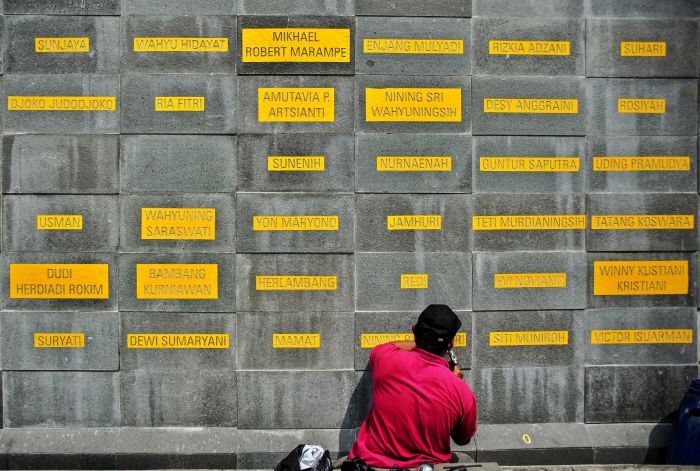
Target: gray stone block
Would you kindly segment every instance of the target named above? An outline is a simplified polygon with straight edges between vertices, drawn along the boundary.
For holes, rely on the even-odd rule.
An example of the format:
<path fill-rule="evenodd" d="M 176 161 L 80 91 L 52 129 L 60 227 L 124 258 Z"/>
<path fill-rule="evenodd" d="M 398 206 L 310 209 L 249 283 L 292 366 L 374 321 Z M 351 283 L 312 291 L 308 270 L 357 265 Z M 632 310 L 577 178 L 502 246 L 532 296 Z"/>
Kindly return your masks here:
<path fill-rule="evenodd" d="M 693 137 L 651 137 L 587 136 L 587 191 L 605 193 L 630 192 L 638 193 L 649 192 L 697 192 L 697 139 Z"/>
<path fill-rule="evenodd" d="M 79 193 L 100 194 L 119 193 L 118 136 L 43 136 L 17 135 L 15 136 L 3 136 L 3 193 Z"/>
<path fill-rule="evenodd" d="M 472 262 L 470 253 L 450 252 L 420 252 L 406 253 L 356 253 L 356 274 L 357 278 L 356 299 L 357 310 L 366 311 L 412 311 L 419 310 L 430 304 L 449 304 L 453 310 L 470 310 L 472 303 Z"/>
<path fill-rule="evenodd" d="M 654 20 L 602 19 L 588 19 L 587 24 L 587 38 L 586 75 L 590 77 L 689 77 L 698 75 L 698 55 L 696 54 L 698 41 L 698 25 L 696 21 L 675 19 Z"/>
<path fill-rule="evenodd" d="M 354 260 L 352 255 L 298 254 L 269 254 L 249 255 L 239 254 L 236 258 L 237 272 L 236 279 L 237 311 L 304 311 L 308 312 L 323 311 L 354 311 Z"/>
<path fill-rule="evenodd" d="M 583 422 L 584 379 L 583 368 L 577 367 L 565 367 L 549 365 L 545 367 L 508 368 L 488 368 L 472 370 L 473 380 L 472 384 L 478 407 L 480 424 L 556 423 L 565 422 Z"/>
<path fill-rule="evenodd" d="M 66 133 L 86 134 L 115 133 L 119 132 L 119 79 L 117 75 L 81 74 L 58 75 L 54 74 L 4 75 L 4 96 L 6 105 L 3 114 L 4 131 L 10 133 Z"/>
<path fill-rule="evenodd" d="M 237 324 L 238 331 L 246 334 L 237 336 L 238 368 L 244 370 L 279 370 L 286 369 L 321 370 L 344 369 L 352 368 L 353 334 L 354 320 L 352 312 L 284 312 L 276 313 L 252 312 L 238 314 Z"/>
<path fill-rule="evenodd" d="M 356 203 L 356 242 L 357 250 L 374 252 L 409 251 L 438 251 L 469 252 L 472 246 L 472 239 L 469 223 L 472 213 L 472 201 L 469 195 L 395 195 L 358 195 Z"/>
<path fill-rule="evenodd" d="M 16 371 L 3 372 L 3 412 L 4 426 L 11 428 L 31 427 L 36 428 L 72 428 L 95 427 L 114 427 L 119 425 L 119 373 L 98 372 Z"/>
<path fill-rule="evenodd" d="M 658 2 L 653 0 L 617 0 L 613 1 L 605 0 L 589 0 L 590 4 L 587 7 L 589 16 L 598 17 L 611 17 L 615 18 L 630 17 L 641 17 L 645 18 L 654 17 L 676 17 L 683 18 L 700 16 L 700 5 L 694 0 L 666 0 L 662 2 Z"/>
<path fill-rule="evenodd" d="M 238 96 L 240 100 L 237 125 L 238 133 L 339 133 L 353 131 L 354 116 L 353 99 L 354 81 L 351 77 L 309 76 L 238 76 Z"/>
<path fill-rule="evenodd" d="M 471 77 L 419 76 L 400 76 L 378 75 L 376 76 L 359 76 L 356 81 L 356 130 L 360 132 L 384 132 L 389 133 L 418 132 L 465 133 L 471 130 Z"/>
<path fill-rule="evenodd" d="M 238 16 L 238 42 L 240 49 L 238 56 L 238 74 L 316 74 L 353 75 L 355 67 L 354 47 L 355 19 L 351 17 L 289 16 L 292 13 L 285 12 L 280 16 Z M 316 7 L 303 13 L 318 15 Z"/>
<path fill-rule="evenodd" d="M 10 252 L 3 255 L 2 296 L 4 310 L 33 311 L 117 311 L 117 269 L 114 255 L 106 253 L 54 253 Z M 47 266 L 33 268 L 28 265 L 42 264 Z M 15 275 L 10 277 L 10 269 L 14 265 Z M 64 272 L 69 268 L 72 272 Z"/>
<path fill-rule="evenodd" d="M 142 0 L 121 0 L 121 13 L 123 16 L 130 15 L 161 15 L 165 12 L 175 12 L 179 15 L 187 16 L 202 15 L 235 15 L 238 0 L 199 0 L 195 2 L 187 0 L 152 0 L 145 2 Z"/>
<path fill-rule="evenodd" d="M 697 135 L 697 80 L 655 79 L 588 79 L 587 84 L 588 112 L 588 134 L 612 135 L 619 137 L 623 135 L 639 136 L 644 135 L 678 135 L 692 136 Z"/>
<path fill-rule="evenodd" d="M 697 251 L 697 235 L 696 218 L 698 208 L 696 194 L 623 194 L 619 195 L 601 194 L 587 196 L 587 211 L 590 216 L 590 224 L 587 230 L 586 238 L 587 250 L 595 252 L 614 251 Z"/>
<path fill-rule="evenodd" d="M 119 256 L 119 281 L 120 311 L 164 311 L 187 312 L 233 312 L 235 304 L 235 258 L 233 254 L 178 253 L 166 254 L 125 254 Z M 142 267 L 143 273 L 141 277 L 137 276 L 138 265 L 158 265 L 154 267 Z"/>
<path fill-rule="evenodd" d="M 588 253 L 588 308 L 671 307 L 686 307 L 696 306 L 696 257 L 689 253 Z"/>
<path fill-rule="evenodd" d="M 122 106 L 121 114 L 122 120 L 122 132 L 127 133 L 201 134 L 219 134 L 232 133 L 234 129 L 236 109 L 236 79 L 234 75 L 214 74 L 181 74 L 161 75 L 131 74 L 122 76 L 121 88 Z M 166 102 L 164 111 L 155 111 L 160 101 Z M 194 111 L 174 111 L 177 109 L 190 109 Z"/>
<path fill-rule="evenodd" d="M 695 308 L 640 308 L 636 309 L 595 309 L 586 311 L 586 365 L 617 364 L 691 364 L 697 362 L 696 345 L 697 314 Z"/>
<path fill-rule="evenodd" d="M 196 428 L 180 427 L 165 427 L 161 428 L 145 427 L 121 428 L 117 442 L 117 455 L 152 455 L 167 454 L 169 459 L 173 455 L 195 455 L 199 453 L 207 455 L 232 455 L 237 445 L 238 432 L 235 428 L 223 427 L 200 427 Z M 235 466 L 235 456 L 229 464 Z"/>
<path fill-rule="evenodd" d="M 183 16 L 195 14 L 184 11 L 178 6 L 168 8 L 164 5 L 154 16 L 123 16 L 122 21 L 121 37 L 122 51 L 122 72 L 175 73 L 235 73 L 237 44 L 236 39 L 236 21 L 234 16 L 203 16 L 217 14 L 210 11 L 201 13 L 197 16 Z M 142 5 L 147 5 L 147 9 L 152 9 L 154 2 L 141 2 Z M 200 6 L 201 2 L 180 2 L 172 2 Z M 152 38 L 171 39 L 168 41 L 154 42 Z M 165 16 L 164 11 L 168 15 L 183 15 L 181 16 Z M 154 3 L 167 3 L 161 0 Z"/>
<path fill-rule="evenodd" d="M 4 312 L 1 319 L 2 345 L 2 370 L 66 370 L 117 371 L 119 367 L 118 362 L 118 347 L 119 325 L 117 313 L 28 313 Z"/>
<path fill-rule="evenodd" d="M 237 193 L 237 228 L 236 251 L 244 253 L 267 252 L 298 253 L 302 252 L 351 253 L 354 249 L 354 196 L 349 194 L 341 195 L 328 195 L 308 193 L 301 194 Z"/>
<path fill-rule="evenodd" d="M 498 192 L 509 193 L 577 193 L 585 191 L 585 170 L 587 166 L 584 138 L 568 137 L 549 137 L 486 136 L 474 138 L 473 165 L 474 193 Z"/>
<path fill-rule="evenodd" d="M 586 123 L 586 103 L 584 79 L 576 77 L 474 77 L 472 99 L 473 135 L 584 135 Z"/>
<path fill-rule="evenodd" d="M 0 443 L 1 454 L 18 456 L 35 454 L 40 455 L 53 455 L 56 460 L 56 453 L 79 454 L 111 455 L 116 453 L 117 436 L 119 431 L 115 428 L 91 428 L 69 429 L 54 428 L 36 429 L 4 429 Z"/>
<path fill-rule="evenodd" d="M 584 309 L 586 305 L 586 257 L 584 252 L 511 252 L 507 253 L 474 253 L 474 309 L 479 311 L 532 309 Z"/>
<path fill-rule="evenodd" d="M 352 16 L 355 12 L 355 0 L 238 0 L 238 15 L 281 15 L 298 16 L 307 15 L 311 12 L 320 16 Z"/>
<path fill-rule="evenodd" d="M 584 4 L 586 0 L 474 0 L 473 11 L 473 16 L 514 17 L 580 17 L 584 15 Z"/>
<path fill-rule="evenodd" d="M 415 18 L 357 17 L 357 33 L 355 38 L 356 58 L 356 72 L 360 74 L 431 75 L 471 75 L 471 21 L 467 19 L 453 18 Z"/>
<path fill-rule="evenodd" d="M 120 59 L 120 51 L 118 43 L 119 33 L 119 19 L 112 17 L 87 17 L 9 16 L 5 22 L 5 37 L 3 43 L 4 73 L 50 74 L 55 73 L 119 73 Z M 61 40 L 62 38 L 70 38 L 74 40 Z"/>
<path fill-rule="evenodd" d="M 236 389 L 236 376 L 230 372 L 194 371 L 134 371 L 120 373 L 121 427 L 164 427 L 179 426 L 194 427 L 198 426 L 209 427 L 235 427 L 237 418 Z"/>
<path fill-rule="evenodd" d="M 474 232 L 474 251 L 548 251 L 585 250 L 585 232 L 586 222 L 584 197 L 575 195 L 521 194 L 475 194 L 474 199 L 474 218 L 470 218 L 471 228 Z"/>
<path fill-rule="evenodd" d="M 470 17 L 472 10 L 472 0 L 399 0 L 392 2 L 387 2 L 383 0 L 355 0 L 355 11 L 357 16 L 387 16 L 436 17 Z"/>
<path fill-rule="evenodd" d="M 369 370 L 369 356 L 373 346 L 378 344 L 391 342 L 404 339 L 404 334 L 412 334 L 412 327 L 416 322 L 420 312 L 355 312 L 355 333 L 354 344 L 355 370 Z M 456 306 L 451 305 L 463 324 L 459 330 L 460 338 L 455 338 L 455 346 L 453 350 L 458 359 L 460 368 L 464 370 L 470 368 L 472 359 L 472 345 L 473 341 L 472 328 L 472 311 L 458 311 Z M 459 340 L 466 340 L 466 346 Z"/>
<path fill-rule="evenodd" d="M 379 193 L 471 193 L 471 137 L 464 135 L 438 134 L 358 134 L 355 157 L 356 188 L 358 192 Z"/>
<path fill-rule="evenodd" d="M 116 230 L 119 225 L 119 213 L 117 197 L 102 195 L 8 195 L 3 198 L 3 249 L 13 251 L 42 251 L 75 252 L 116 251 L 119 241 L 119 235 Z"/>
<path fill-rule="evenodd" d="M 671 422 L 688 386 L 697 373 L 697 366 L 593 366 L 585 368 L 585 423 L 646 422 Z"/>
<path fill-rule="evenodd" d="M 238 428 L 244 429 L 339 428 L 346 417 L 353 417 L 354 411 L 350 405 L 350 400 L 355 384 L 355 372 L 346 370 L 318 371 L 239 371 L 237 384 L 239 404 L 238 417 Z M 268 406 L 276 403 L 275 407 Z"/>
<path fill-rule="evenodd" d="M 187 372 L 194 371 L 235 370 L 236 361 L 236 319 L 234 314 L 202 313 L 126 312 L 121 312 L 121 327 L 122 339 L 120 343 L 120 370 L 163 370 Z M 140 343 L 150 341 L 153 337 L 138 337 L 137 333 L 149 336 L 168 334 L 207 335 L 228 335 L 229 348 L 147 348 L 139 347 Z M 209 339 L 200 339 L 201 342 Z"/>
<path fill-rule="evenodd" d="M 236 138 L 231 136 L 176 136 L 127 135 L 121 137 L 121 183 L 123 192 L 132 193 L 223 193 L 234 192 L 236 185 Z"/>
<path fill-rule="evenodd" d="M 39 15 L 37 14 L 52 15 L 120 15 L 120 0 L 3 0 L 4 14 L 9 15 L 26 14 Z"/>
<path fill-rule="evenodd" d="M 275 134 L 271 135 L 238 135 L 238 190 L 246 191 L 354 191 L 354 174 L 353 161 L 355 145 L 353 137 L 349 135 L 297 134 Z"/>
<path fill-rule="evenodd" d="M 639 463 L 647 463 L 666 464 L 666 454 L 672 431 L 672 424 L 656 423 L 647 424 L 639 423 L 631 423 L 629 424 L 585 424 L 594 448 L 595 457 L 594 462 L 598 464 Z"/>
<path fill-rule="evenodd" d="M 476 18 L 472 20 L 474 61 L 473 66 L 473 75 L 491 75 L 495 76 L 508 75 L 520 76 L 525 75 L 585 75 L 584 50 L 584 21 L 580 19 L 550 18 L 519 18 Z"/>
<path fill-rule="evenodd" d="M 153 252 L 166 251 L 233 252 L 235 247 L 235 202 L 232 194 L 173 194 L 171 195 L 142 195 L 122 196 L 121 201 L 121 220 L 120 247 L 126 251 L 149 251 Z"/>

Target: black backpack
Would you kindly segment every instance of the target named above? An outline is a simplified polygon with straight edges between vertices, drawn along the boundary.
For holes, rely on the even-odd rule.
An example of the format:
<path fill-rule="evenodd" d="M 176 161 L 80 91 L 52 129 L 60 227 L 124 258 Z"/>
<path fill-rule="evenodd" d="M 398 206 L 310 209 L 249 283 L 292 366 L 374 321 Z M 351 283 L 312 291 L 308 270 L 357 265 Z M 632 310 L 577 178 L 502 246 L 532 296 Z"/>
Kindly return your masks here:
<path fill-rule="evenodd" d="M 300 471 L 299 460 L 305 446 L 304 444 L 300 444 L 281 461 L 277 465 L 274 471 Z M 316 468 L 307 471 L 333 471 L 333 465 L 329 451 L 325 450 Z"/>

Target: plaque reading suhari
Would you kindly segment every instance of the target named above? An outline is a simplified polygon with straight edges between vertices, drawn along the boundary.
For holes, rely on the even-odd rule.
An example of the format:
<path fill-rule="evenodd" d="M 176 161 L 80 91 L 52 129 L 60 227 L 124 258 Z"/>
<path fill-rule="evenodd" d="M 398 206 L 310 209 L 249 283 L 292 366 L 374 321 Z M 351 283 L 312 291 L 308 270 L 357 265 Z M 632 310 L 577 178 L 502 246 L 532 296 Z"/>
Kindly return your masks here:
<path fill-rule="evenodd" d="M 321 334 L 305 333 L 272 333 L 272 345 L 274 349 L 318 349 L 321 345 Z"/>

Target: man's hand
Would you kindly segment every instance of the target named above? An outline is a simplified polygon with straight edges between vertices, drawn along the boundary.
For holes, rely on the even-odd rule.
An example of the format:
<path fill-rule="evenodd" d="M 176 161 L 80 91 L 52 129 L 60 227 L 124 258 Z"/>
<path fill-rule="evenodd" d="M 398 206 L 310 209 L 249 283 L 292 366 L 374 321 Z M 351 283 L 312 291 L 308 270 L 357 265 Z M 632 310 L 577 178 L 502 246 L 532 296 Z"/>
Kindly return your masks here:
<path fill-rule="evenodd" d="M 455 365 L 452 371 L 458 378 L 463 379 L 463 373 L 461 370 L 458 365 Z"/>

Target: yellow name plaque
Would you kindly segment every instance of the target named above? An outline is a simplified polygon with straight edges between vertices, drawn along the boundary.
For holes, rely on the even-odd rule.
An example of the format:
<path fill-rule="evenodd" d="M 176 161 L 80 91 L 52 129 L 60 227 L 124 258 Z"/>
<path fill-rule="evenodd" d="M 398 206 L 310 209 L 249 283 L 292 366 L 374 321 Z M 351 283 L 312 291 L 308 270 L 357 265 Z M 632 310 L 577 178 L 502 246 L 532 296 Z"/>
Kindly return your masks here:
<path fill-rule="evenodd" d="M 525 346 L 557 346 L 569 344 L 569 331 L 517 331 L 515 332 L 489 332 L 489 342 L 490 346 L 495 347 Z"/>
<path fill-rule="evenodd" d="M 429 274 L 400 274 L 400 285 L 401 289 L 427 289 L 429 286 Z"/>
<path fill-rule="evenodd" d="M 90 52 L 90 39 L 87 37 L 55 37 L 43 38 L 37 37 L 35 40 L 35 53 L 86 53 Z"/>
<path fill-rule="evenodd" d="M 258 88 L 258 122 L 335 122 L 335 88 Z"/>
<path fill-rule="evenodd" d="M 667 43 L 665 42 L 640 42 L 622 41 L 620 44 L 620 53 L 622 57 L 666 57 Z"/>
<path fill-rule="evenodd" d="M 229 42 L 228 38 L 206 38 L 192 37 L 188 38 L 174 37 L 135 37 L 133 41 L 133 48 L 134 52 L 189 52 L 212 53 L 223 53 L 229 51 Z"/>
<path fill-rule="evenodd" d="M 154 108 L 156 112 L 205 112 L 205 97 L 201 96 L 156 96 L 155 101 Z"/>
<path fill-rule="evenodd" d="M 620 345 L 623 344 L 692 344 L 693 340 L 693 333 L 692 329 L 652 329 L 648 330 L 591 330 L 591 344 L 597 345 L 604 344 Z"/>
<path fill-rule="evenodd" d="M 272 338 L 272 344 L 274 349 L 316 349 L 320 348 L 321 339 L 320 334 L 300 333 L 273 333 Z"/>
<path fill-rule="evenodd" d="M 132 349 L 228 349 L 230 345 L 230 334 L 224 334 L 181 333 L 156 333 L 152 334 L 138 333 L 136 334 L 127 334 L 127 348 Z"/>
<path fill-rule="evenodd" d="M 325 156 L 267 156 L 267 168 L 268 172 L 321 172 L 325 171 Z"/>
<path fill-rule="evenodd" d="M 452 172 L 452 156 L 376 156 L 376 170 L 379 172 Z"/>
<path fill-rule="evenodd" d="M 108 264 L 10 264 L 9 283 L 10 298 L 15 299 L 109 299 L 109 283 Z"/>
<path fill-rule="evenodd" d="M 567 273 L 496 273 L 494 276 L 494 289 L 512 289 L 535 288 L 566 288 L 567 284 Z"/>
<path fill-rule="evenodd" d="M 361 348 L 366 349 L 371 349 L 379 345 L 392 342 L 405 341 L 414 341 L 414 334 L 410 333 L 363 333 L 360 337 Z M 454 347 L 463 348 L 467 346 L 467 332 L 458 332 L 454 338 Z"/>
<path fill-rule="evenodd" d="M 537 114 L 577 114 L 579 109 L 579 103 L 578 99 L 551 98 L 483 98 L 483 108 L 485 113 Z"/>
<path fill-rule="evenodd" d="M 41 231 L 50 230 L 77 231 L 82 231 L 83 227 L 83 215 L 59 215 L 55 214 L 53 215 L 37 215 L 36 220 L 36 228 Z"/>
<path fill-rule="evenodd" d="M 8 111 L 108 111 L 112 112 L 116 111 L 116 96 L 7 96 L 7 103 Z"/>
<path fill-rule="evenodd" d="M 580 169 L 580 159 L 576 157 L 502 157 L 484 156 L 479 159 L 480 172 L 548 172 L 564 172 L 577 173 Z"/>
<path fill-rule="evenodd" d="M 591 230 L 691 230 L 695 228 L 694 219 L 694 215 L 591 215 Z"/>
<path fill-rule="evenodd" d="M 136 264 L 136 299 L 218 299 L 218 264 Z"/>
<path fill-rule="evenodd" d="M 339 217 L 336 215 L 304 215 L 302 216 L 253 216 L 253 230 L 256 231 L 339 231 Z"/>
<path fill-rule="evenodd" d="M 691 160 L 689 156 L 601 156 L 593 158 L 593 171 L 600 172 L 629 172 L 652 171 L 690 171 L 691 164 Z"/>
<path fill-rule="evenodd" d="M 307 275 L 295 276 L 288 276 L 284 275 L 278 276 L 271 276 L 266 275 L 262 276 L 256 276 L 256 290 L 261 291 L 336 291 L 338 285 L 336 276 L 311 276 Z"/>
<path fill-rule="evenodd" d="M 363 52 L 366 54 L 405 54 L 428 55 L 460 55 L 464 54 L 464 41 L 455 39 L 427 39 L 407 38 L 401 39 L 379 38 L 367 38 L 363 40 Z"/>
<path fill-rule="evenodd" d="M 440 230 L 442 229 L 442 215 L 389 215 L 387 218 L 387 230 Z"/>
<path fill-rule="evenodd" d="M 586 228 L 586 216 L 582 214 L 580 215 L 505 215 L 483 216 L 473 216 L 472 219 L 473 230 L 477 231 L 494 230 L 582 230 Z"/>
<path fill-rule="evenodd" d="M 85 333 L 55 333 L 34 333 L 33 337 L 34 343 L 34 348 L 85 348 Z"/>
<path fill-rule="evenodd" d="M 367 122 L 462 122 L 462 90 L 457 88 L 366 88 L 366 109 L 365 118 Z"/>
<path fill-rule="evenodd" d="M 297 63 L 350 63 L 351 54 L 350 29 L 344 28 L 242 28 L 241 45 L 243 63 L 280 63 L 284 62 Z"/>
<path fill-rule="evenodd" d="M 541 56 L 570 56 L 571 52 L 571 46 L 569 41 L 532 41 L 510 40 L 489 40 L 489 55 L 518 55 Z"/>
<path fill-rule="evenodd" d="M 620 98 L 617 102 L 618 113 L 625 114 L 666 114 L 666 99 L 644 99 Z"/>
<path fill-rule="evenodd" d="M 594 261 L 594 296 L 629 296 L 652 295 L 688 295 L 689 282 L 688 260 L 656 261 L 650 260 L 648 261 Z"/>
<path fill-rule="evenodd" d="M 149 208 L 143 207 L 141 211 L 141 240 L 215 240 L 216 234 L 216 208 Z"/>

